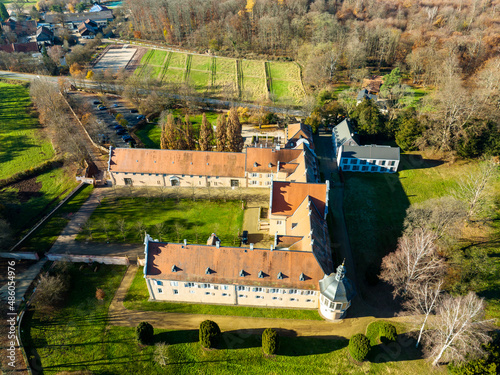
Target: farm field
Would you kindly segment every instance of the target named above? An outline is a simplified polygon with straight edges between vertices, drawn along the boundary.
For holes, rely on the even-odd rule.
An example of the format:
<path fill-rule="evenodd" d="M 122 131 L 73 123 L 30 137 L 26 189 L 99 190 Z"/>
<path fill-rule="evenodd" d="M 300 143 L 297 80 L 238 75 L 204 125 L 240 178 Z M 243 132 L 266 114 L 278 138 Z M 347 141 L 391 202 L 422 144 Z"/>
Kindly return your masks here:
<path fill-rule="evenodd" d="M 184 53 L 155 50 L 149 50 L 143 57 L 139 66 L 134 73 L 139 76 L 148 75 L 159 80 L 164 84 L 177 84 L 186 82 L 193 86 L 196 91 L 201 94 L 209 93 L 214 96 L 226 99 L 230 98 L 258 102 L 266 101 L 270 99 L 277 105 L 300 105 L 305 95 L 301 80 L 300 67 L 294 62 L 267 62 L 256 60 L 239 60 L 230 58 L 201 55 L 193 55 Z"/>
<path fill-rule="evenodd" d="M 1 144 L 0 153 L 0 179 L 7 178 L 14 174 L 37 166 L 46 161 L 51 159 L 55 154 L 52 145 L 49 140 L 44 139 L 43 132 L 37 118 L 30 115 L 30 109 L 31 101 L 29 95 L 29 89 L 22 86 L 0 82 L 0 140 Z"/>
<path fill-rule="evenodd" d="M 108 314 L 109 305 L 125 271 L 124 266 L 99 265 L 95 271 L 94 266 L 74 264 L 67 271 L 71 275 L 72 285 L 64 306 L 51 315 L 35 310 L 30 310 L 23 321 L 23 340 L 29 353 L 34 353 L 34 359 L 44 372 L 57 374 L 66 371 L 87 370 L 97 374 L 120 374 L 131 373 L 139 375 L 154 374 L 234 374 L 238 373 L 253 374 L 303 374 L 306 369 L 317 374 L 331 374 L 332 367 L 341 374 L 385 374 L 389 373 L 408 374 L 431 374 L 435 372 L 424 360 L 413 357 L 405 358 L 406 352 L 396 356 L 393 362 L 379 361 L 375 363 L 365 362 L 358 365 L 348 358 L 347 339 L 334 336 L 330 339 L 320 339 L 312 337 L 297 337 L 281 336 L 277 355 L 269 357 L 262 353 L 260 336 L 243 331 L 224 332 L 216 350 L 203 350 L 198 342 L 198 330 L 177 331 L 154 328 L 154 343 L 165 342 L 168 346 L 168 366 L 163 368 L 154 361 L 154 345 L 144 346 L 138 344 L 135 338 L 135 327 L 120 327 L 107 325 L 114 318 Z M 105 295 L 104 301 L 98 301 L 95 297 L 96 288 L 104 289 Z"/>
<path fill-rule="evenodd" d="M 191 243 L 201 243 L 210 237 L 211 233 L 216 233 L 223 243 L 227 246 L 239 246 L 239 235 L 242 227 L 243 213 L 240 201 L 229 201 L 225 202 L 181 200 L 154 198 L 150 199 L 141 197 L 129 198 L 118 197 L 120 198 L 105 198 L 91 216 L 85 230 L 77 236 L 77 240 L 90 240 L 98 242 L 108 242 L 142 243 L 142 237 L 144 230 L 162 241 L 180 242 L 184 239 Z M 123 232 L 117 224 L 121 218 L 125 221 Z M 138 222 L 142 223 L 141 229 L 137 229 L 139 226 Z M 219 218 L 225 218 L 222 223 Z"/>

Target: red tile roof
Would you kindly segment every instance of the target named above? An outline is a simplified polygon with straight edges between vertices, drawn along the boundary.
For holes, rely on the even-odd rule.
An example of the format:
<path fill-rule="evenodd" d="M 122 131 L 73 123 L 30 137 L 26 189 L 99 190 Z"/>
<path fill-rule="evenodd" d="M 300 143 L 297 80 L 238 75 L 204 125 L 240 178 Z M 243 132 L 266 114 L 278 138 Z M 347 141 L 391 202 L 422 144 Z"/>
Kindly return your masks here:
<path fill-rule="evenodd" d="M 291 216 L 304 200 L 308 196 L 310 196 L 311 200 L 315 205 L 322 217 L 325 213 L 327 189 L 327 184 L 314 183 L 284 182 L 274 181 L 272 188 L 272 206 L 271 213 L 275 215 Z"/>
<path fill-rule="evenodd" d="M 319 282 L 325 274 L 312 252 L 258 249 L 250 250 L 246 248 L 224 247 L 217 248 L 214 246 L 168 243 L 149 242 L 147 252 L 146 277 L 154 279 L 173 280 L 192 282 L 231 284 L 318 290 Z M 304 281 L 299 280 L 302 272 L 306 276 Z M 265 276 L 259 279 L 258 275 L 261 270 Z M 280 272 L 284 275 L 283 280 L 277 277 Z M 242 269 L 245 274 L 244 278 L 239 275 Z M 211 274 L 205 274 L 208 267 L 212 272 Z M 172 272 L 172 268 L 175 264 L 177 272 Z"/>
<path fill-rule="evenodd" d="M 217 176 L 224 177 L 236 177 L 243 178 L 245 175 L 245 153 L 213 152 L 173 150 L 135 149 L 117 148 L 111 151 L 110 168 L 110 172 L 148 173 L 155 174 Z"/>
<path fill-rule="evenodd" d="M 246 168 L 247 172 L 268 173 L 276 172 L 278 161 L 281 163 L 287 163 L 298 158 L 303 151 L 302 150 L 284 149 L 277 150 L 272 148 L 260 148 L 250 147 L 246 149 L 247 158 L 246 161 Z M 272 166 L 268 166 L 270 162 Z"/>

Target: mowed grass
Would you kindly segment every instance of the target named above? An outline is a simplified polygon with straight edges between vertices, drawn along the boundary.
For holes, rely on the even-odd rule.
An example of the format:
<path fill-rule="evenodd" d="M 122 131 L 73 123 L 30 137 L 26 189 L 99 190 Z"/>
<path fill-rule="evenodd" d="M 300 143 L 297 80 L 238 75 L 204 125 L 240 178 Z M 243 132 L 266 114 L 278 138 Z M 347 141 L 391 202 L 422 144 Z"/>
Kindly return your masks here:
<path fill-rule="evenodd" d="M 197 91 L 205 92 L 210 86 L 211 84 L 211 74 L 210 72 L 206 72 L 196 71 L 191 70 L 189 76 L 189 83 L 194 86 Z"/>
<path fill-rule="evenodd" d="M 35 183 L 39 190 L 33 193 L 19 194 L 19 188 L 11 187 L 0 190 L 0 203 L 5 209 L 5 217 L 9 222 L 13 230 L 14 234 L 22 232 L 36 223 L 41 217 L 55 207 L 71 190 L 75 188 L 78 184 L 73 175 L 69 171 L 64 168 L 57 168 L 41 174 L 28 182 L 30 186 Z"/>
<path fill-rule="evenodd" d="M 243 81 L 243 90 L 242 95 L 244 99 L 249 100 L 263 100 L 267 99 L 267 88 L 265 80 L 263 77 L 261 78 L 250 77 L 244 76 Z"/>
<path fill-rule="evenodd" d="M 211 71 L 211 64 L 212 58 L 208 56 L 192 55 L 191 66 L 191 70 L 210 71 Z"/>
<path fill-rule="evenodd" d="M 291 81 L 301 81 L 300 69 L 297 65 L 293 63 L 281 62 L 269 62 L 270 73 L 271 77 L 270 78 L 274 80 Z"/>
<path fill-rule="evenodd" d="M 186 67 L 186 59 L 187 55 L 183 53 L 173 52 L 169 52 L 170 56 L 169 64 L 169 68 L 173 67 L 183 69 L 187 68 Z"/>
<path fill-rule="evenodd" d="M 65 371 L 89 370 L 96 374 L 131 374 L 140 375 L 163 374 L 206 374 L 210 375 L 257 374 L 303 374 L 308 371 L 317 374 L 331 374 L 333 368 L 337 374 L 428 374 L 434 371 L 424 360 L 400 361 L 401 353 L 390 356 L 392 362 L 355 364 L 348 356 L 346 339 L 333 336 L 327 340 L 310 337 L 295 337 L 281 336 L 277 355 L 269 357 L 262 353 L 260 335 L 249 334 L 242 325 L 242 330 L 223 332 L 216 350 L 203 350 L 198 342 L 198 330 L 178 331 L 155 329 L 154 343 L 163 342 L 168 343 L 167 366 L 162 368 L 154 360 L 154 346 L 140 346 L 135 339 L 135 327 L 120 327 L 107 325 L 114 317 L 108 315 L 109 304 L 124 274 L 125 267 L 99 265 L 94 273 L 94 266 L 76 264 L 71 265 L 72 285 L 64 306 L 52 316 L 31 310 L 23 320 L 23 342 L 45 374 L 55 374 Z M 96 288 L 102 288 L 106 294 L 104 301 L 97 301 L 95 297 Z"/>
<path fill-rule="evenodd" d="M 140 266 L 125 299 L 125 307 L 132 310 L 151 311 L 157 311 L 181 313 L 196 314 L 223 315 L 268 318 L 296 319 L 317 320 L 323 320 L 316 309 L 310 310 L 248 307 L 240 306 L 231 306 L 170 302 L 156 301 L 152 302 L 148 301 L 149 295 L 143 273 L 142 269 Z"/>
<path fill-rule="evenodd" d="M 31 116 L 29 89 L 22 86 L 0 82 L 0 175 L 0 179 L 7 178 L 14 174 L 37 166 L 43 162 L 52 158 L 55 154 L 51 143 L 44 136 L 43 130 L 40 125 L 37 118 Z"/>
<path fill-rule="evenodd" d="M 131 198 L 104 198 L 100 206 L 95 210 L 90 219 L 90 225 L 92 229 L 92 241 L 101 242 L 111 242 L 142 243 L 141 235 L 145 230 L 154 237 L 162 241 L 175 242 L 182 242 L 185 238 L 191 243 L 204 243 L 214 231 L 221 240 L 223 246 L 239 245 L 238 235 L 241 231 L 243 216 L 241 202 L 235 201 L 224 202 L 181 200 L 154 198 L 149 199 L 141 197 Z M 125 232 L 121 232 L 117 225 L 120 219 L 125 220 Z M 79 240 L 90 239 L 86 230 L 78 235 Z M 141 220 L 145 228 L 139 231 L 137 224 Z"/>
<path fill-rule="evenodd" d="M 220 73 L 222 73 L 226 75 L 234 75 L 236 78 L 236 61 L 235 59 L 225 58 L 220 57 L 215 59 L 216 63 L 216 73 L 217 77 Z"/>
<path fill-rule="evenodd" d="M 163 66 L 164 63 L 167 55 L 168 53 L 167 51 L 157 50 L 153 50 L 153 53 L 151 58 L 149 61 L 150 64 L 154 65 Z"/>
<path fill-rule="evenodd" d="M 185 71 L 180 69 L 171 68 L 169 67 L 163 76 L 163 77 L 162 81 L 166 83 L 181 83 L 185 81 Z"/>
<path fill-rule="evenodd" d="M 304 96 L 304 92 L 302 86 L 300 82 L 289 81 L 285 81 L 277 80 L 273 79 L 271 83 L 271 93 L 275 95 L 278 103 L 296 105 L 300 104 Z"/>
<path fill-rule="evenodd" d="M 263 61 L 249 60 L 242 60 L 241 65 L 242 63 L 243 77 L 260 77 L 265 78 L 265 66 Z"/>

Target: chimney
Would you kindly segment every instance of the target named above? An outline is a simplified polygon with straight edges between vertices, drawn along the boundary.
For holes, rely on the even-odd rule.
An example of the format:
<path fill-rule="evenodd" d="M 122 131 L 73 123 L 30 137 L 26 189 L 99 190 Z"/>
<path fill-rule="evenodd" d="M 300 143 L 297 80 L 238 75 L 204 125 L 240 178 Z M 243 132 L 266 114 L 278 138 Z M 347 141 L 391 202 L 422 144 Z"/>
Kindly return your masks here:
<path fill-rule="evenodd" d="M 220 247 L 220 241 L 216 241 L 216 248 L 219 249 Z"/>
<path fill-rule="evenodd" d="M 250 243 L 250 250 L 253 250 L 254 248 L 254 244 L 252 243 Z"/>
<path fill-rule="evenodd" d="M 184 246 L 187 246 L 187 239 L 184 239 Z"/>

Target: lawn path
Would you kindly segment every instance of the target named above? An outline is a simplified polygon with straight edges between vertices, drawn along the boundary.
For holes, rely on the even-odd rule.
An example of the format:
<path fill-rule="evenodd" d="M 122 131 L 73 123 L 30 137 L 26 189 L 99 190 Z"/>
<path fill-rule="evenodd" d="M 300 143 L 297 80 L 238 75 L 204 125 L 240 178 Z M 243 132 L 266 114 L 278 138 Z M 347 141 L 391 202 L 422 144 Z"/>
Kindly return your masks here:
<path fill-rule="evenodd" d="M 152 324 L 155 329 L 189 330 L 198 329 L 201 322 L 208 319 L 215 321 L 223 331 L 238 331 L 242 334 L 261 334 L 263 329 L 271 327 L 282 330 L 283 334 L 293 336 L 303 336 L 330 339 L 334 337 L 342 337 L 349 338 L 354 334 L 365 331 L 367 325 L 377 319 L 372 316 L 346 319 L 340 322 L 303 320 L 242 317 L 200 314 L 191 314 L 129 310 L 124 307 L 123 302 L 137 271 L 137 266 L 130 266 L 127 271 L 110 305 L 108 313 L 108 321 L 110 325 L 117 326 L 136 327 L 141 321 L 147 321 Z M 383 319 L 396 322 L 403 322 L 409 317 L 398 317 Z"/>

